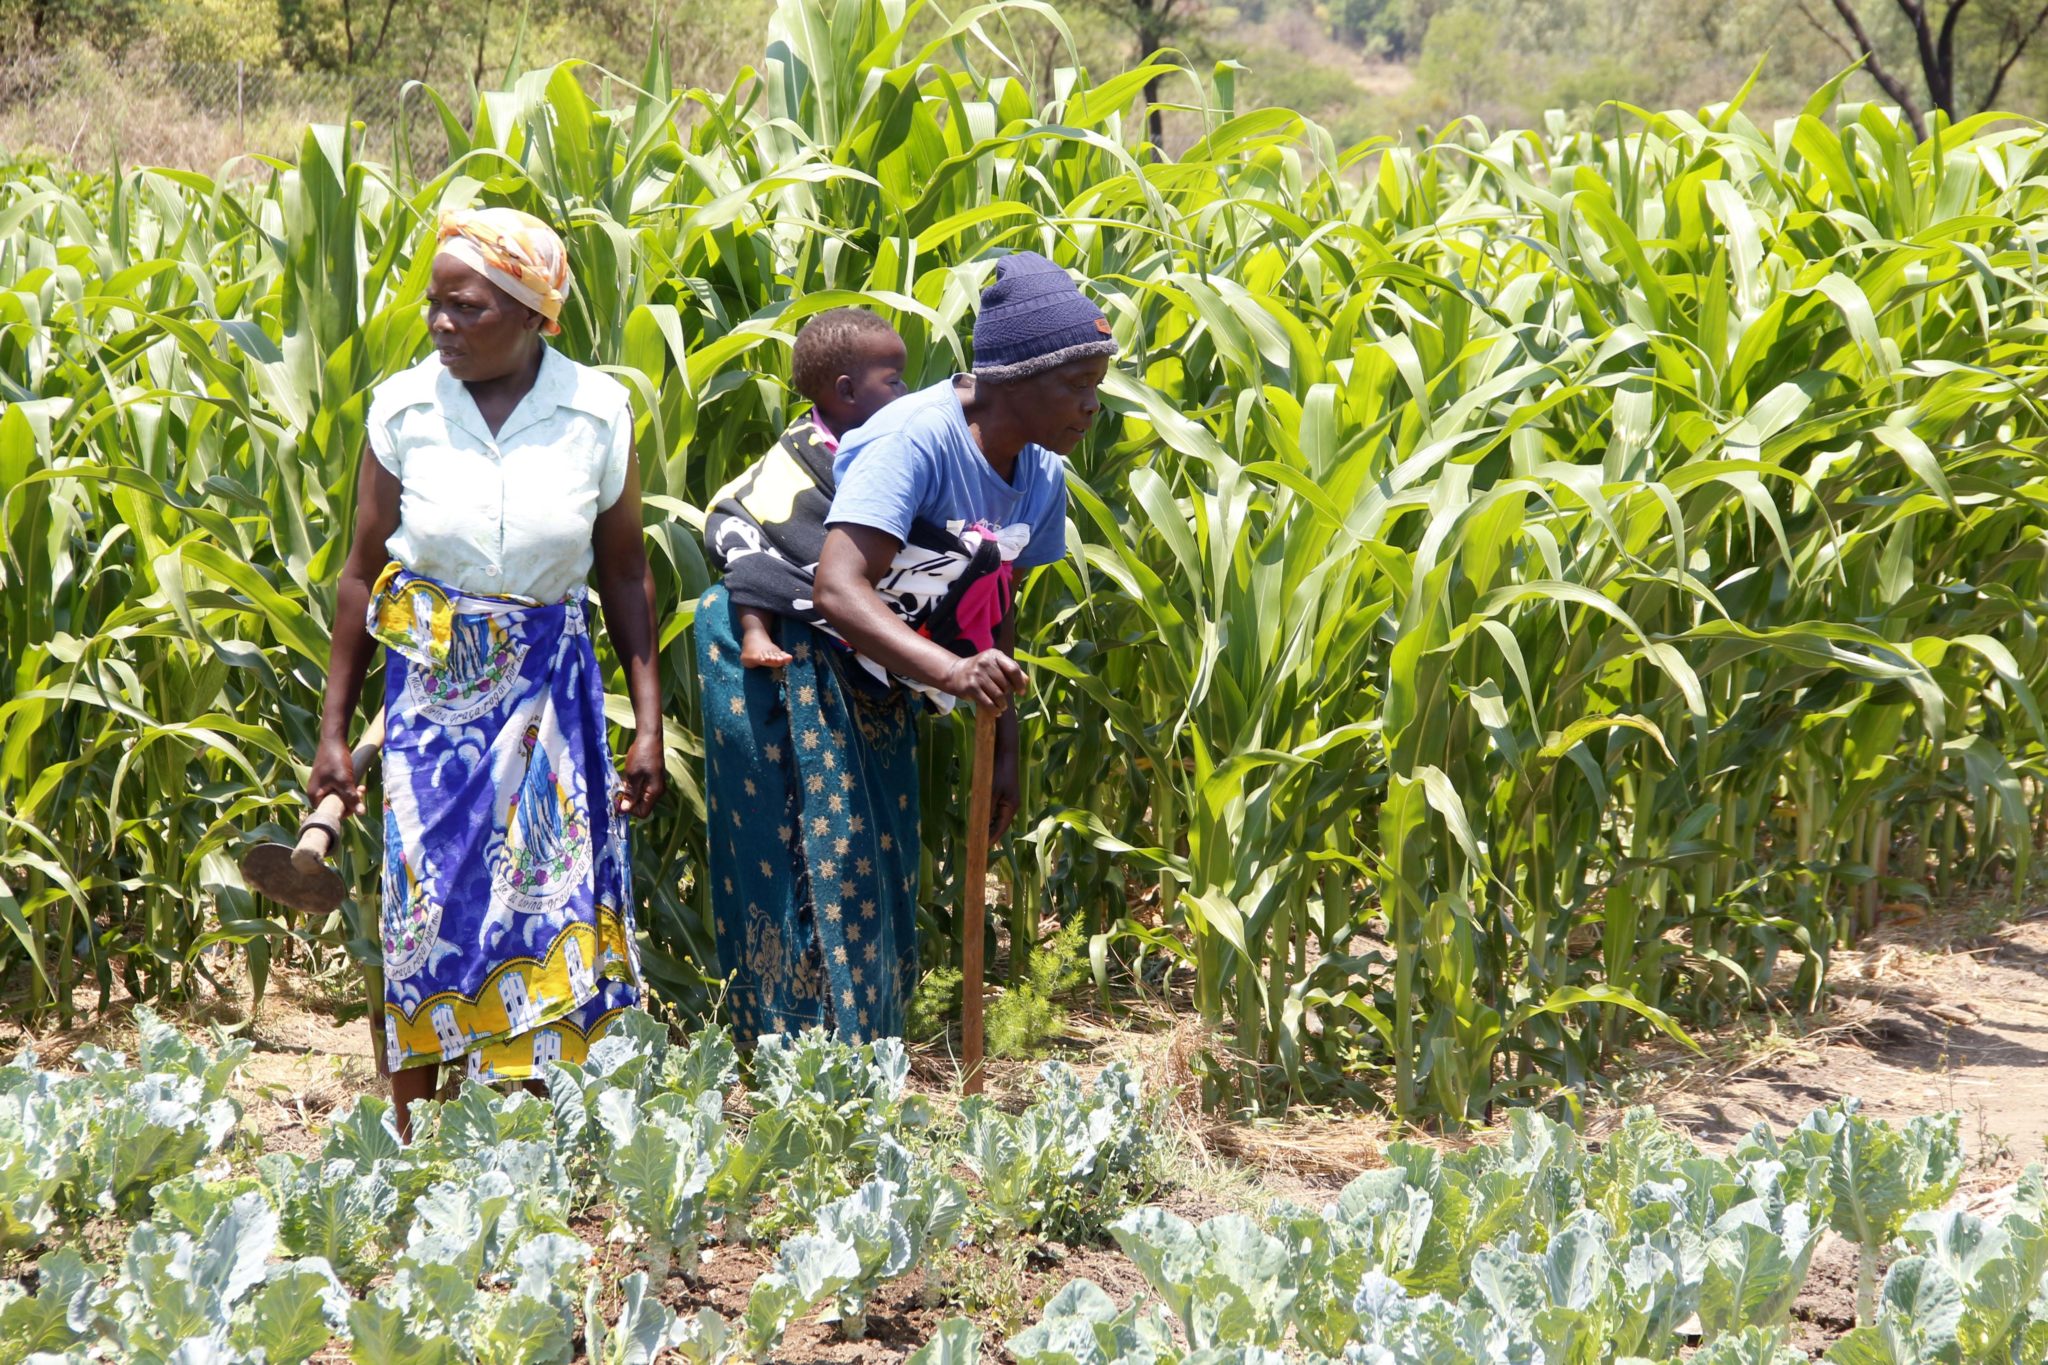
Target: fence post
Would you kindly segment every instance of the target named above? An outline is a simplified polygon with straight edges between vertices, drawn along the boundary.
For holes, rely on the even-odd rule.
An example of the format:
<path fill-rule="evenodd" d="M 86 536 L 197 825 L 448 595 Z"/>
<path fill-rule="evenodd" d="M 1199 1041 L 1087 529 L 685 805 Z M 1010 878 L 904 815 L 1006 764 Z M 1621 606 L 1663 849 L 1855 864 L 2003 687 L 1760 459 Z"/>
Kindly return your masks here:
<path fill-rule="evenodd" d="M 245 59 L 237 59 L 237 92 L 238 142 L 240 151 L 247 151 L 245 99 Z"/>

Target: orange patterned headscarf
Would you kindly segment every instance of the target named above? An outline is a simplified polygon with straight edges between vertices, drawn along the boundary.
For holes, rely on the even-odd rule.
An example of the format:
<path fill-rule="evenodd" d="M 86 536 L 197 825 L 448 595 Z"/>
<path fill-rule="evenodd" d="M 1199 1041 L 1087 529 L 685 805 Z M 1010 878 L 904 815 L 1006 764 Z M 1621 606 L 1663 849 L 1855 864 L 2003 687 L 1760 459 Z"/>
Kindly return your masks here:
<path fill-rule="evenodd" d="M 543 330 L 551 335 L 560 332 L 558 319 L 572 280 L 565 247 L 558 234 L 543 221 L 519 210 L 503 207 L 443 212 L 437 226 L 437 256 L 449 256 L 481 274 L 494 285 L 547 320 Z"/>

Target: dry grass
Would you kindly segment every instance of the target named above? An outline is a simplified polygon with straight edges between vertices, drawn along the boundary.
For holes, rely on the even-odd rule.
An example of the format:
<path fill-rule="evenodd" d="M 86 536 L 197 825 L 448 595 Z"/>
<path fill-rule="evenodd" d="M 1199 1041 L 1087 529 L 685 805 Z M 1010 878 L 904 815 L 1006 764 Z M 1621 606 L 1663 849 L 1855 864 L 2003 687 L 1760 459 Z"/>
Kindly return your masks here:
<path fill-rule="evenodd" d="M 0 75 L 0 153 L 79 167 L 160 167 L 195 171 L 225 179 L 261 177 L 269 172 L 257 157 L 295 158 L 309 124 L 344 122 L 353 114 L 364 121 L 358 136 L 367 154 L 382 159 L 392 155 L 399 90 L 323 73 L 239 73 L 233 64 L 172 63 L 144 49 L 115 58 L 80 47 L 18 60 Z M 429 117 L 413 131 L 435 142 L 434 155 L 444 154 L 438 122 Z"/>

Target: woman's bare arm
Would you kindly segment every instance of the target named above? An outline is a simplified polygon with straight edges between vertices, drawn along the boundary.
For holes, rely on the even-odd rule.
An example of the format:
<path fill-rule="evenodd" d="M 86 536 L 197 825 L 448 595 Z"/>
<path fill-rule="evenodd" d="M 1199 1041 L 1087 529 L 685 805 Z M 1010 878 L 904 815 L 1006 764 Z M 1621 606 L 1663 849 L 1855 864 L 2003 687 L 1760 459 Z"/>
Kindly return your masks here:
<path fill-rule="evenodd" d="M 815 601 L 822 616 L 854 649 L 896 675 L 930 686 L 977 705 L 1003 705 L 1010 696 L 1025 691 L 1024 672 L 1009 655 L 996 648 L 964 659 L 914 631 L 890 610 L 876 589 L 902 544 L 884 531 L 855 525 L 837 525 L 829 529 L 816 573 Z"/>
<path fill-rule="evenodd" d="M 637 452 L 630 452 L 624 488 L 618 499 L 596 519 L 593 536 L 596 576 L 605 627 L 624 666 L 635 717 L 635 735 L 623 763 L 621 809 L 645 818 L 665 788 L 661 746 L 662 718 L 655 629 L 654 590 L 645 552 Z"/>
<path fill-rule="evenodd" d="M 365 625 L 371 587 L 389 559 L 384 545 L 399 525 L 401 484 L 366 447 L 360 461 L 354 538 L 338 582 L 328 675 L 323 697 L 319 742 L 309 786 L 309 800 L 316 803 L 328 794 L 340 795 L 351 814 L 361 811 L 361 789 L 349 760 L 348 725 L 357 708 L 374 643 Z"/>

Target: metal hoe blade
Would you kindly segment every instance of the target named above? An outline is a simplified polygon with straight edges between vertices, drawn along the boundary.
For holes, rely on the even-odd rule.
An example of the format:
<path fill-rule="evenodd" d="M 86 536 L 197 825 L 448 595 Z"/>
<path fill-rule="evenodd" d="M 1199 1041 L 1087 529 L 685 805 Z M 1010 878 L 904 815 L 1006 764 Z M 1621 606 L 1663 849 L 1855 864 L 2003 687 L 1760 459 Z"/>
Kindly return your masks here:
<path fill-rule="evenodd" d="M 277 843 L 265 843 L 253 847 L 244 855 L 240 865 L 245 882 L 257 894 L 302 913 L 323 914 L 338 908 L 344 898 L 345 886 L 340 874 L 323 863 L 315 862 L 310 870 L 303 865 L 304 860 L 295 860 L 293 847 Z"/>

